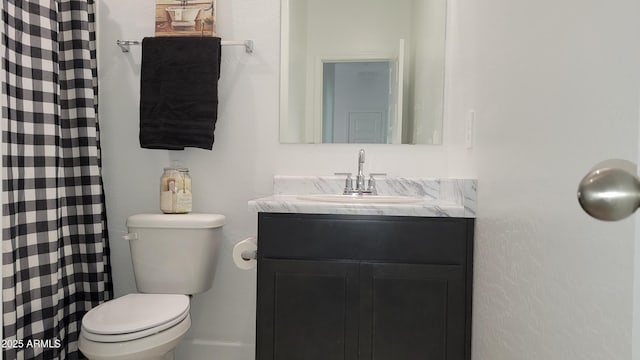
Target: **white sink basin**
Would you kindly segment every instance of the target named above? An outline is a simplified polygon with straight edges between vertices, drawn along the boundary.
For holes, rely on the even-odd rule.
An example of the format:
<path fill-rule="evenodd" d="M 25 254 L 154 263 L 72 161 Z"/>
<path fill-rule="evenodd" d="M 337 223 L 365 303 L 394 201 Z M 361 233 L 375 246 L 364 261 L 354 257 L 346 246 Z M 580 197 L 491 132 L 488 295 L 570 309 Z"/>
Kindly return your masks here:
<path fill-rule="evenodd" d="M 331 194 L 314 194 L 312 195 L 300 195 L 296 197 L 301 200 L 323 202 L 341 203 L 374 204 L 404 204 L 422 202 L 424 199 L 407 196 L 396 196 L 374 195 L 361 195 L 355 194 L 351 195 Z"/>

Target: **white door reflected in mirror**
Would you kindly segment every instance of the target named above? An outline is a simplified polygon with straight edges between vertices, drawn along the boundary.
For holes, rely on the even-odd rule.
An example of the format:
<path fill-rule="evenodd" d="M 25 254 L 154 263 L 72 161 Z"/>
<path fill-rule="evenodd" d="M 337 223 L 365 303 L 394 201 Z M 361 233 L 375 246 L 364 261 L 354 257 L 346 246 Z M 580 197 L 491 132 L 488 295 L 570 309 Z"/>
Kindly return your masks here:
<path fill-rule="evenodd" d="M 387 143 L 389 123 L 391 118 L 390 109 L 390 69 L 391 61 L 337 61 L 323 62 L 323 72 L 322 143 Z"/>
<path fill-rule="evenodd" d="M 444 84 L 446 0 L 282 0 L 280 143 L 346 143 L 441 144 L 444 101 Z"/>

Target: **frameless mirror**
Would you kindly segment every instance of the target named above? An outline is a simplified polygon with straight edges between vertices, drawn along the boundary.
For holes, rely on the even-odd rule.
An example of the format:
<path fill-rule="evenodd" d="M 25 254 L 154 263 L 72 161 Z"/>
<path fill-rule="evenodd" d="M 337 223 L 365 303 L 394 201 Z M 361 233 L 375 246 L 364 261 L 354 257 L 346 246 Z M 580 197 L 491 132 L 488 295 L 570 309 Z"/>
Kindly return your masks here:
<path fill-rule="evenodd" d="M 280 121 L 280 143 L 376 143 L 399 144 L 441 144 L 444 100 L 446 0 L 282 0 Z"/>

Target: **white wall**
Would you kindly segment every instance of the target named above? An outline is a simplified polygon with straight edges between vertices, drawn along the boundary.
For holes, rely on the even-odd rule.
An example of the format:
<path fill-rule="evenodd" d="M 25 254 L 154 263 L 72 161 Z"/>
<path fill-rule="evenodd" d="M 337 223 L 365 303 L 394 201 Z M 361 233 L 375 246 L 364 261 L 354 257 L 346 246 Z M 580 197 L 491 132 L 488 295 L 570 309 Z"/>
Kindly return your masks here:
<path fill-rule="evenodd" d="M 640 70 L 640 53 L 637 38 L 640 28 L 640 3 L 634 0 L 600 1 L 585 0 L 537 1 L 487 0 L 473 5 L 474 49 L 477 60 L 474 66 L 478 137 L 477 141 L 479 205 L 476 235 L 473 346 L 474 360 L 504 360 L 631 359 L 634 217 L 618 223 L 599 222 L 586 216 L 578 206 L 576 192 L 578 182 L 594 164 L 608 158 L 637 159 L 638 109 Z"/>
<path fill-rule="evenodd" d="M 409 18 L 411 13 L 411 1 L 401 1 L 391 4 L 385 0 L 361 0 L 347 1 L 334 0 L 332 1 L 312 1 L 308 3 L 308 43 L 314 45 L 309 48 L 309 61 L 313 61 L 319 56 L 352 56 L 370 53 L 393 54 L 398 38 L 404 38 L 409 40 L 411 36 L 410 21 L 402 21 Z"/>
<path fill-rule="evenodd" d="M 288 3 L 290 14 L 288 24 L 289 29 L 297 29 L 294 31 L 286 31 L 290 46 L 287 47 L 289 54 L 288 58 L 289 64 L 288 87 L 289 100 L 288 102 L 287 127 L 288 131 L 281 131 L 281 141 L 287 143 L 295 143 L 305 139 L 305 126 L 306 108 L 304 105 L 307 98 L 306 76 L 307 70 L 307 57 L 306 59 L 308 41 L 306 27 L 308 10 L 307 9 L 307 1 L 293 1 Z"/>
<path fill-rule="evenodd" d="M 413 27 L 414 40 L 410 49 L 414 54 L 411 67 L 414 71 L 409 71 L 411 89 L 407 94 L 410 98 L 409 117 L 412 121 L 410 132 L 411 143 L 427 144 L 438 143 L 442 132 L 442 118 L 444 103 L 444 76 L 445 60 L 442 54 L 445 48 L 446 11 L 447 7 L 446 1 L 429 1 L 417 0 L 413 2 L 411 23 Z"/>
<path fill-rule="evenodd" d="M 127 215 L 158 210 L 158 184 L 162 169 L 174 159 L 181 160 L 193 173 L 194 211 L 223 213 L 227 216 L 223 244 L 213 289 L 193 299 L 193 325 L 188 337 L 196 346 L 181 346 L 179 359 L 214 358 L 217 351 L 225 359 L 252 359 L 255 325 L 255 271 L 240 271 L 233 266 L 230 256 L 233 244 L 256 232 L 256 216 L 247 210 L 247 200 L 271 193 L 272 175 L 327 175 L 339 171 L 355 171 L 359 145 L 279 145 L 279 11 L 279 0 L 246 0 L 218 1 L 218 30 L 221 37 L 228 40 L 253 39 L 256 47 L 253 55 L 246 54 L 242 48 L 223 48 L 222 73 L 219 85 L 219 108 L 214 151 L 191 149 L 180 152 L 140 149 L 138 142 L 138 105 L 141 48 L 133 46 L 129 54 L 122 53 L 115 44 L 116 39 L 137 40 L 154 34 L 154 0 L 100 0 L 99 66 L 100 86 L 100 109 L 104 172 L 115 287 L 118 296 L 135 290 L 128 244 L 120 238 Z M 472 154 L 461 146 L 463 135 L 461 128 L 466 111 L 469 94 L 468 76 L 463 70 L 469 61 L 467 47 L 455 45 L 448 49 L 451 56 L 450 81 L 457 94 L 447 104 L 449 121 L 445 125 L 445 146 L 405 145 L 367 145 L 366 172 L 388 172 L 390 176 L 475 177 Z M 464 44 L 465 29 L 453 29 L 454 44 Z M 456 16 L 468 16 L 454 6 L 453 23 L 458 23 Z"/>

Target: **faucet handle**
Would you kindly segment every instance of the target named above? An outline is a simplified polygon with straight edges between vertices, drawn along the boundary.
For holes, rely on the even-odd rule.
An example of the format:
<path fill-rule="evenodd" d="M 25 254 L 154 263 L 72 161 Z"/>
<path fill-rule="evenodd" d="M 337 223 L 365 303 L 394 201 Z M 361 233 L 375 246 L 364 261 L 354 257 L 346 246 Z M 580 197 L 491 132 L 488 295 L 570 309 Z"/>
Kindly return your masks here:
<path fill-rule="evenodd" d="M 368 191 L 372 194 L 377 195 L 377 191 L 375 181 L 375 177 L 380 176 L 385 176 L 388 174 L 384 173 L 370 173 L 369 176 L 370 176 L 368 182 L 367 191 Z"/>
<path fill-rule="evenodd" d="M 353 181 L 351 177 L 352 175 L 352 173 L 348 172 L 337 172 L 339 173 L 334 173 L 334 175 L 339 176 L 346 176 L 345 183 L 344 194 L 346 194 L 352 191 L 353 189 Z"/>

